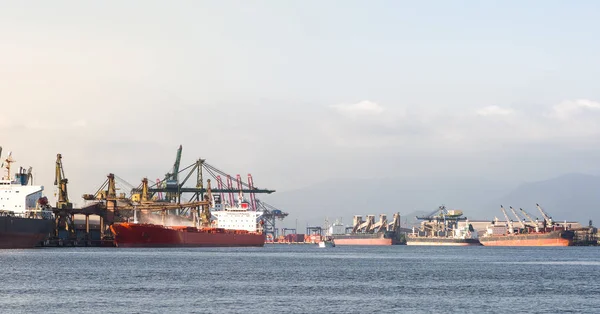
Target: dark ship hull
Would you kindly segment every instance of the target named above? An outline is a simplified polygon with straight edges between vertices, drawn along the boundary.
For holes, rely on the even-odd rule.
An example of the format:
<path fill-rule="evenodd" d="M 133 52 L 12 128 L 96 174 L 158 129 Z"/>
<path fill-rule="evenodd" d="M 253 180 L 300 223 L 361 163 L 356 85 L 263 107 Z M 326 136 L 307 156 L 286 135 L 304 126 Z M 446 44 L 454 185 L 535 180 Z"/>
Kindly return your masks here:
<path fill-rule="evenodd" d="M 0 249 L 32 248 L 42 243 L 48 236 L 54 228 L 54 221 L 43 219 L 36 219 L 7 216 L 0 216 Z"/>

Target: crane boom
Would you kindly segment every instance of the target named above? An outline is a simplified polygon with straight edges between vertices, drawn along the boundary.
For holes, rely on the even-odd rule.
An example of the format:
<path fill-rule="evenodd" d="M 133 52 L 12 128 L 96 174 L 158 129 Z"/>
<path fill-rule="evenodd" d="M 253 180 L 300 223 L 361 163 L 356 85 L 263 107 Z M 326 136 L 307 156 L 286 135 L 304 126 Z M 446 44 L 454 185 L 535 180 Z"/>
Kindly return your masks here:
<path fill-rule="evenodd" d="M 501 210 L 503 213 L 508 224 L 509 228 L 509 232 L 512 234 L 514 233 L 514 229 L 513 225 L 512 220 L 510 220 L 505 210 L 501 204 Z"/>
<path fill-rule="evenodd" d="M 533 220 L 530 216 L 524 209 L 520 208 L 520 210 L 526 218 L 530 220 L 528 221 L 532 221 L 531 222 L 535 227 L 536 232 L 539 232 L 539 227 L 537 222 Z"/>
<path fill-rule="evenodd" d="M 523 229 L 526 229 L 526 227 L 522 220 L 521 219 L 521 218 L 517 213 L 511 205 L 510 207 L 509 207 L 513 214 L 517 219 L 517 222 L 518 220 L 520 224 Z"/>
<path fill-rule="evenodd" d="M 176 159 L 173 168 L 172 175 L 172 179 L 174 180 L 178 180 L 178 176 L 181 158 L 182 152 L 182 145 L 180 145 L 177 151 Z"/>
<path fill-rule="evenodd" d="M 541 213 L 548 226 L 553 226 L 553 222 L 551 217 L 547 215 L 543 209 L 542 209 L 540 205 L 536 203 L 536 205 L 538 209 Z"/>

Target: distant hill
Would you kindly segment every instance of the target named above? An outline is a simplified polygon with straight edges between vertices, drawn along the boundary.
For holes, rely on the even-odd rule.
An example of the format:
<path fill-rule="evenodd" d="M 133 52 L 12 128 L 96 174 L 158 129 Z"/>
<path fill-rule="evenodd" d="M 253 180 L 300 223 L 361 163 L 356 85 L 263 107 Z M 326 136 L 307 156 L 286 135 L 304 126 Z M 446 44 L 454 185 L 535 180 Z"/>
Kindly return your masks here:
<path fill-rule="evenodd" d="M 287 223 L 294 224 L 295 219 L 299 219 L 299 226 L 304 224 L 315 225 L 322 225 L 326 217 L 330 221 L 340 218 L 347 224 L 351 224 L 353 215 L 372 215 L 387 214 L 390 218 L 394 212 L 400 212 L 404 225 L 406 218 L 414 222 L 414 216 L 429 213 L 443 204 L 450 208 L 462 209 L 469 215 L 475 215 L 480 205 L 494 199 L 510 190 L 510 185 L 481 179 L 465 178 L 450 178 L 440 179 L 418 178 L 381 178 L 379 179 L 339 179 L 331 180 L 293 191 L 279 192 L 272 195 L 260 197 L 267 202 L 290 213 Z"/>

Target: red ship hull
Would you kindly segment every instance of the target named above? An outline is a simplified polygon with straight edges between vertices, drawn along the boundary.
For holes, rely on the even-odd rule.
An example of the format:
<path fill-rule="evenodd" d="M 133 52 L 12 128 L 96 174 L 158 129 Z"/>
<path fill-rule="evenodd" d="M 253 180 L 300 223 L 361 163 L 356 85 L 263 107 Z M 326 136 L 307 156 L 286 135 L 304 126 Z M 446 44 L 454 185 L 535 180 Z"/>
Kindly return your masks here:
<path fill-rule="evenodd" d="M 391 245 L 395 244 L 392 239 L 381 238 L 361 239 L 339 239 L 335 238 L 334 241 L 336 245 L 387 245 Z"/>
<path fill-rule="evenodd" d="M 572 246 L 573 244 L 574 235 L 573 231 L 566 231 L 563 230 L 559 231 L 554 231 L 541 233 L 514 235 L 505 235 L 485 237 L 480 237 L 480 242 L 485 246 Z"/>
<path fill-rule="evenodd" d="M 192 227 L 185 227 L 181 226 L 169 227 L 159 225 L 147 224 L 118 223 L 110 227 L 115 239 L 114 242 L 117 247 L 260 247 L 264 246 L 265 238 L 262 233 L 254 233 L 241 230 L 228 230 L 216 228 L 211 228 L 199 229 Z"/>

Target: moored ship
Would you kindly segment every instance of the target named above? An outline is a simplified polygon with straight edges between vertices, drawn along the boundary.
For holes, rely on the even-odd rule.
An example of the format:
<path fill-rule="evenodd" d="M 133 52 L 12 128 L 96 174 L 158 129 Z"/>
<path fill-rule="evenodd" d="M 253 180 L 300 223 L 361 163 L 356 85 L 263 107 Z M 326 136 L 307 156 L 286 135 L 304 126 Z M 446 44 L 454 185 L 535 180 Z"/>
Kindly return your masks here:
<path fill-rule="evenodd" d="M 374 215 L 368 215 L 365 222 L 360 215 L 354 216 L 353 225 L 352 229 L 350 233 L 346 233 L 345 227 L 339 223 L 334 223 L 329 229 L 328 235 L 334 240 L 336 245 L 393 245 L 402 244 L 399 233 L 400 215 L 396 212 L 392 222 L 388 223 L 386 215 L 380 215 L 380 219 L 376 224 Z"/>
<path fill-rule="evenodd" d="M 527 224 L 525 219 L 521 220 L 516 211 L 511 206 L 510 209 L 520 225 L 520 228 L 514 226 L 513 222 L 508 216 L 502 205 L 501 210 L 506 218 L 506 222 L 500 224 L 497 219 L 486 229 L 486 233 L 480 239 L 481 243 L 486 246 L 572 246 L 575 234 L 574 231 L 568 229 L 567 225 L 561 225 L 553 221 L 551 217 L 537 204 L 536 205 L 544 219 L 541 224 L 536 218 L 535 222 L 526 211 L 520 208 L 521 213 L 530 221 Z"/>
<path fill-rule="evenodd" d="M 111 226 L 111 231 L 114 235 L 114 242 L 117 247 L 231 247 L 254 246 L 264 246 L 265 239 L 262 233 L 254 232 L 250 232 L 243 230 L 229 230 L 221 228 L 201 228 L 181 226 L 166 226 L 151 224 L 118 223 Z"/>
<path fill-rule="evenodd" d="M 47 205 L 47 199 L 42 196 L 43 186 L 35 186 L 32 181 L 31 168 L 27 171 L 21 168 L 12 179 L 11 174 L 11 163 L 13 163 L 12 154 L 9 153 L 8 157 L 4 161 L 4 166 L 7 174 L 0 179 L 0 248 L 6 249 L 17 248 L 32 248 L 41 244 L 47 237 L 53 229 L 54 223 L 52 212 Z M 0 146 L 0 155 L 2 150 Z"/>
<path fill-rule="evenodd" d="M 110 228 L 114 236 L 114 244 L 119 247 L 252 247 L 263 247 L 265 242 L 261 221 L 256 221 L 263 213 L 248 210 L 248 203 L 240 201 L 236 207 L 227 207 L 223 210 L 213 212 L 211 226 L 168 226 L 153 224 L 130 222 L 113 224 Z M 212 214 L 208 212 L 208 217 Z"/>
<path fill-rule="evenodd" d="M 467 218 L 463 216 L 463 212 L 459 210 L 448 210 L 445 206 L 441 206 L 429 215 L 422 217 L 416 217 L 420 220 L 423 220 L 418 231 L 413 226 L 413 232 L 406 235 L 406 244 L 409 245 L 448 246 L 477 246 L 481 245 L 477 233 L 471 224 L 469 224 Z M 466 225 L 462 228 L 458 226 L 458 221 L 466 221 Z"/>

